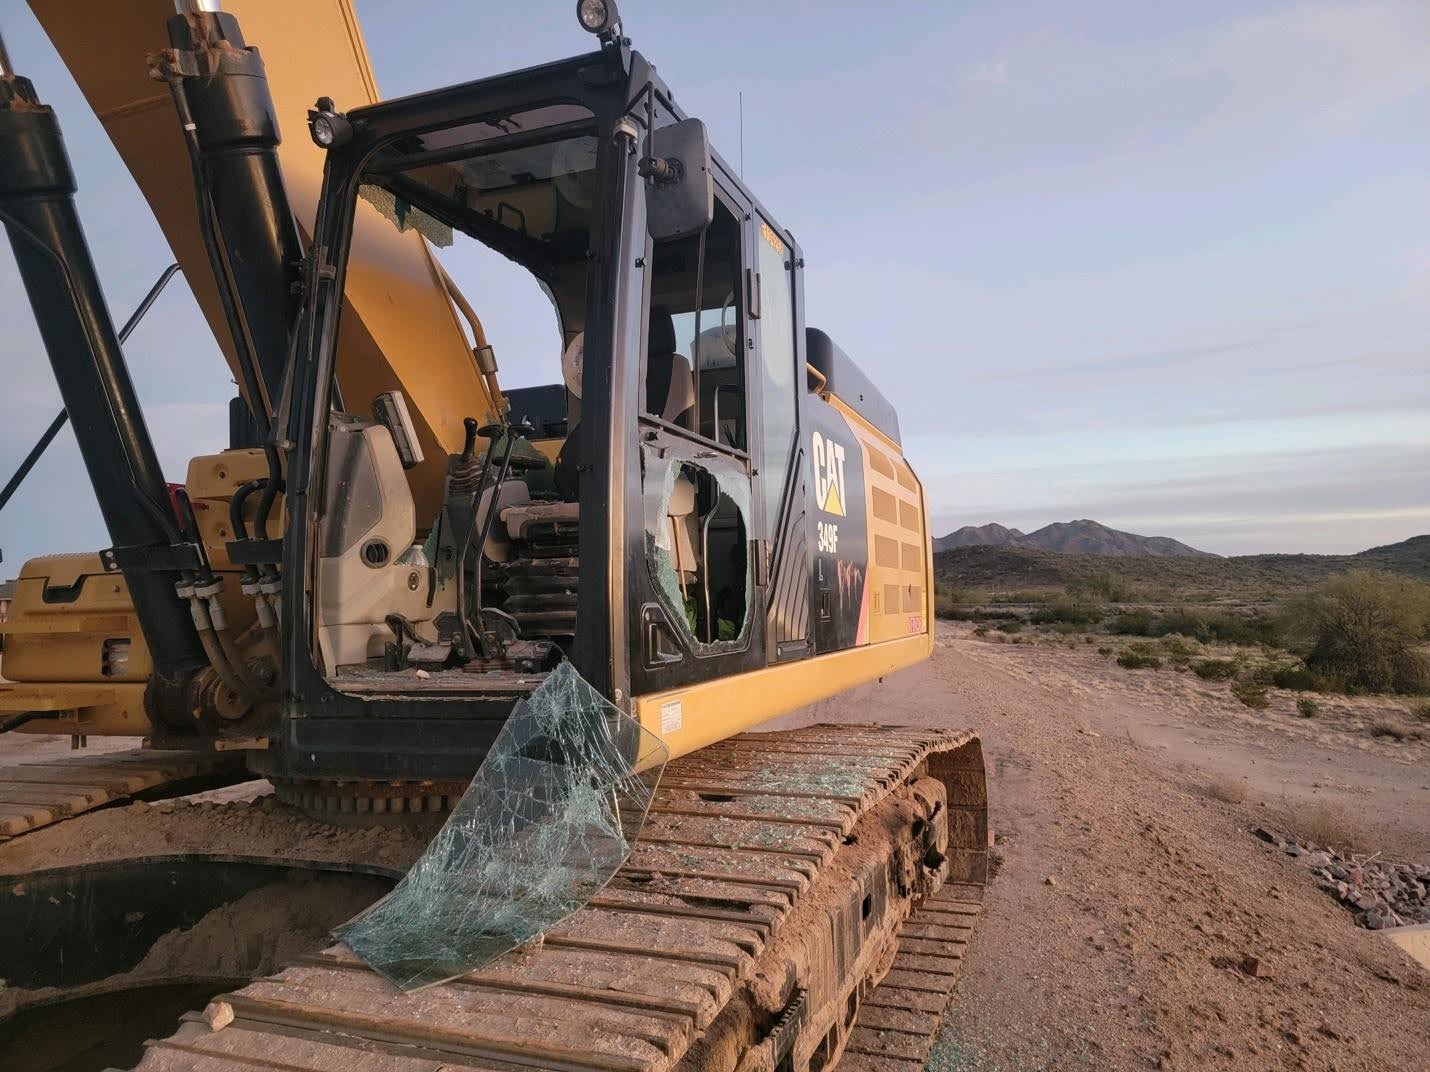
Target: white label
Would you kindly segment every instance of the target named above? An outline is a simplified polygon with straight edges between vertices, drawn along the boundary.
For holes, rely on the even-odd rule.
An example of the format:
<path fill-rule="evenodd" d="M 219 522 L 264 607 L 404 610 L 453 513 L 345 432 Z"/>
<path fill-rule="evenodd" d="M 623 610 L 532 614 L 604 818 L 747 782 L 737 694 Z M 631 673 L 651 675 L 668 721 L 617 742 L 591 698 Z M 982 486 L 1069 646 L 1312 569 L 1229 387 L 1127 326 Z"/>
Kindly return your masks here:
<path fill-rule="evenodd" d="M 662 735 L 668 735 L 681 730 L 683 725 L 683 709 L 681 700 L 671 700 L 663 703 L 660 710 Z"/>

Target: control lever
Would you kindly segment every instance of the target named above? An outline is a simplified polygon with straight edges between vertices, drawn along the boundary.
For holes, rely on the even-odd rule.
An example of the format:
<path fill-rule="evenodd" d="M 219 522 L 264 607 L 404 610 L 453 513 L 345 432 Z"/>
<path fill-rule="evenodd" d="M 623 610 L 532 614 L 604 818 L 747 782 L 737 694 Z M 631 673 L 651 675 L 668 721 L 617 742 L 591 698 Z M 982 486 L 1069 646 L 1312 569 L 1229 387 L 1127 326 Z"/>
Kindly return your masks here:
<path fill-rule="evenodd" d="M 456 581 L 456 611 L 460 626 L 458 635 L 461 652 L 465 657 L 471 654 L 471 639 L 479 634 L 473 629 L 467 607 L 469 599 L 465 590 L 466 565 L 472 539 L 478 528 L 477 513 L 491 468 L 493 448 L 504 427 L 499 424 L 480 426 L 475 417 L 464 418 L 465 440 L 459 466 L 469 475 L 474 461 L 476 439 L 480 437 L 488 440 L 477 479 L 470 489 L 470 505 L 466 512 L 466 525 L 457 542 Z M 475 602 L 479 612 L 480 606 L 480 568 L 481 556 L 479 552 L 474 580 L 477 591 Z"/>
<path fill-rule="evenodd" d="M 465 439 L 461 459 L 463 463 L 469 464 L 474 456 L 475 444 L 479 429 L 479 422 L 474 418 L 468 417 L 463 420 L 465 431 Z"/>
<path fill-rule="evenodd" d="M 535 430 L 532 424 L 524 418 L 519 422 L 505 425 L 497 424 L 488 425 L 479 430 L 479 434 L 489 438 L 488 463 L 483 472 L 483 479 L 479 482 L 476 502 L 480 507 L 480 497 L 487 489 L 486 477 L 496 437 L 505 433 L 505 443 L 499 470 L 491 488 L 491 494 L 479 528 L 473 584 L 473 615 L 478 627 L 473 633 L 484 658 L 494 658 L 503 654 L 502 641 L 496 632 L 488 629 L 483 615 L 481 586 L 484 552 L 499 505 L 499 490 L 507 478 L 515 443 L 534 434 Z M 470 628 L 469 621 L 463 620 L 463 628 Z M 474 510 L 472 526 L 476 527 L 476 515 Z M 470 537 L 463 550 L 470 544 Z"/>

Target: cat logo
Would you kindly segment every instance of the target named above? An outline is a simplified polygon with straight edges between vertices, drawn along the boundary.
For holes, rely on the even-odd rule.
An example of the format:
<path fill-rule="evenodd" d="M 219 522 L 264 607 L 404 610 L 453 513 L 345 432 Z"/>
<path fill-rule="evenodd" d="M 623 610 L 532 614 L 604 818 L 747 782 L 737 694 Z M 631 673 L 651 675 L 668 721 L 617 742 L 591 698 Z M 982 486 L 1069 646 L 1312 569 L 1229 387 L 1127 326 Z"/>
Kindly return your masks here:
<path fill-rule="evenodd" d="M 812 445 L 816 501 L 823 512 L 841 517 L 846 515 L 845 447 L 814 432 L 812 440 Z"/>

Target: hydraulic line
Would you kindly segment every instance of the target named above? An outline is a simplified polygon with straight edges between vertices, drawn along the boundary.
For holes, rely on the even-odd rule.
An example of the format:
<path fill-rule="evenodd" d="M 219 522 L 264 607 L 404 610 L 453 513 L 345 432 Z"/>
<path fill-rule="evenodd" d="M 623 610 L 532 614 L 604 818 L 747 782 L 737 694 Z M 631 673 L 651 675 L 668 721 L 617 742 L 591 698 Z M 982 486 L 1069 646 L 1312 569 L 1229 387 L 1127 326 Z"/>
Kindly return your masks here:
<path fill-rule="evenodd" d="M 175 500 L 186 527 L 194 536 L 200 560 L 198 575 L 192 582 L 185 578 L 175 589 L 189 601 L 193 620 L 213 669 L 227 687 L 247 703 L 251 703 L 259 687 L 248 671 L 242 655 L 233 639 L 221 600 L 223 579 L 214 574 L 202 542 L 198 537 L 198 527 L 190 498 L 184 489 L 175 492 Z"/>

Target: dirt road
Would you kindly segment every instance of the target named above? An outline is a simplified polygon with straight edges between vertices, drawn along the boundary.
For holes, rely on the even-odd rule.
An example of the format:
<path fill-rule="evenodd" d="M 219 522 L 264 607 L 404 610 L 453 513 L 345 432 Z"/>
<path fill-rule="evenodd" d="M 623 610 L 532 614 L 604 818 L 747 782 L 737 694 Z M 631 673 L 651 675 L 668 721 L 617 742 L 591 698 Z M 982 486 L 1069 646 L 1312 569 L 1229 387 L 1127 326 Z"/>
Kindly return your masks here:
<path fill-rule="evenodd" d="M 1374 933 L 1353 926 L 1350 914 L 1317 888 L 1309 872 L 1251 835 L 1253 826 L 1338 832 L 1366 849 L 1423 861 L 1430 855 L 1430 744 L 1373 737 L 1367 727 L 1390 715 L 1373 701 L 1326 705 L 1321 719 L 1297 719 L 1291 697 L 1276 696 L 1270 709 L 1254 713 L 1188 674 L 1122 670 L 1087 645 L 994 642 L 942 625 L 934 659 L 916 669 L 811 709 L 789 722 L 880 720 L 935 726 L 974 726 L 983 736 L 991 775 L 990 800 L 999 868 L 930 1072 L 1038 1072 L 1042 1070 L 1203 1069 L 1420 1070 L 1430 1050 L 1430 976 Z M 91 818 L 88 852 L 101 856 L 134 848 L 133 814 L 117 809 Z M 13 842 L 10 855 L 46 857 L 69 835 L 64 825 Z M 65 752 L 69 740 L 11 737 L 7 743 L 30 758 Z M 147 834 L 164 842 L 171 817 L 156 808 Z M 281 837 L 285 813 L 260 813 Z"/>
<path fill-rule="evenodd" d="M 1282 724 L 1275 712 L 1254 716 L 1211 695 L 1188 702 L 1186 682 L 1107 668 L 1094 652 L 990 643 L 945 626 L 930 663 L 807 712 L 794 721 L 868 721 L 875 711 L 920 725 L 972 725 L 983 735 L 990 769 L 990 808 L 1001 865 L 929 1072 L 1030 1072 L 1047 1069 L 1333 1069 L 1345 1071 L 1425 1068 L 1430 1046 L 1430 976 L 1376 934 L 1353 926 L 1350 915 L 1316 887 L 1309 873 L 1251 835 L 1253 826 L 1318 818 L 1422 860 L 1430 849 L 1430 775 L 1423 746 L 1369 742 L 1350 731 Z M 1229 804 L 1225 798 L 1227 783 L 1244 787 L 1245 799 Z"/>

